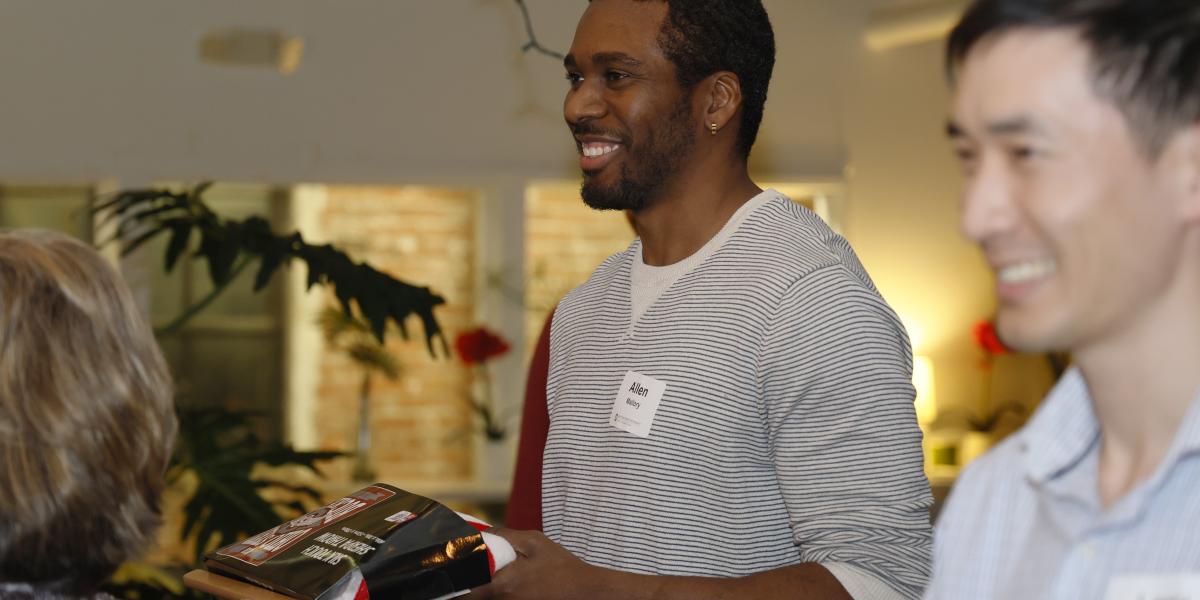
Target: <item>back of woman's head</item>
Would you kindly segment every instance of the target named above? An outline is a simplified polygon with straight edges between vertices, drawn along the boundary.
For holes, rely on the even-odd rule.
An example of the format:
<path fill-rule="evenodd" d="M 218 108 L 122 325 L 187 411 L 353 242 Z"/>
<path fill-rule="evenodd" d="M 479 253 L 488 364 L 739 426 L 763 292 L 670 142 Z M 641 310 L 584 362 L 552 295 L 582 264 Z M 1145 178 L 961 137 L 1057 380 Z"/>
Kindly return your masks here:
<path fill-rule="evenodd" d="M 176 430 L 170 375 L 150 329 L 118 273 L 91 248 L 68 237 L 41 231 L 0 231 L 0 581 L 27 583 L 64 594 L 88 594 L 122 562 L 143 552 L 160 521 L 159 499 Z"/>

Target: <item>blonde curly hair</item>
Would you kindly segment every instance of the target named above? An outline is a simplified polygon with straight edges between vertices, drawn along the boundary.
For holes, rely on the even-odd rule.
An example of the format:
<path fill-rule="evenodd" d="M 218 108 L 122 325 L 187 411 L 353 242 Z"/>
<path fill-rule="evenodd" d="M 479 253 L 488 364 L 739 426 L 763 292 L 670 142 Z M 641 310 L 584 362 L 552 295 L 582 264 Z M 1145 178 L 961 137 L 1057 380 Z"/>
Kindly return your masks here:
<path fill-rule="evenodd" d="M 149 326 L 117 271 L 91 248 L 62 234 L 25 231 L 0 231 L 0 581 L 23 582 L 57 593 L 85 595 L 94 591 L 123 561 L 141 554 L 161 520 L 159 501 L 177 428 L 172 399 L 173 387 L 166 363 Z"/>

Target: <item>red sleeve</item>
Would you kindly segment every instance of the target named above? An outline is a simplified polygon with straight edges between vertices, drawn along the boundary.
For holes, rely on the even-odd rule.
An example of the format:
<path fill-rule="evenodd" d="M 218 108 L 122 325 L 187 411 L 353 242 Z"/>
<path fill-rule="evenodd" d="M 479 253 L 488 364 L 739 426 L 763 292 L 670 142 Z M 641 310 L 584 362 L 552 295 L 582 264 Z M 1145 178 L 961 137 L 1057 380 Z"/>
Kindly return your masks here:
<path fill-rule="evenodd" d="M 552 311 L 546 321 L 531 360 L 527 378 L 519 443 L 511 494 L 508 502 L 505 523 L 511 529 L 542 530 L 542 499 L 541 495 L 542 463 L 549 425 L 546 391 L 548 373 L 550 332 L 553 315 Z"/>

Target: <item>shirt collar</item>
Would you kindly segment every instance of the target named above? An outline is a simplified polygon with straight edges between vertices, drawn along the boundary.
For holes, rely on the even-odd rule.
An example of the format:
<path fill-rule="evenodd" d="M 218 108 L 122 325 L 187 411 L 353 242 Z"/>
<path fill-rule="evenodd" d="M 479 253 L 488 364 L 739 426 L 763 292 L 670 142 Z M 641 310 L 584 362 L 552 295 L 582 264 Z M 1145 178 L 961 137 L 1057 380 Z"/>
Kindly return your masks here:
<path fill-rule="evenodd" d="M 1066 372 L 1049 394 L 1026 428 L 1020 433 L 1026 471 L 1032 482 L 1042 484 L 1065 473 L 1078 465 L 1099 442 L 1100 430 L 1086 382 L 1077 367 Z M 1159 476 L 1169 472 L 1179 460 L 1200 452 L 1200 392 L 1192 402 L 1158 471 Z"/>
<path fill-rule="evenodd" d="M 1043 484 L 1050 479 L 1067 471 L 1080 462 L 1098 441 L 1100 432 L 1086 384 L 1080 371 L 1075 367 L 1065 373 L 1049 394 L 1029 423 L 1021 432 L 1019 442 L 1024 453 L 1024 462 L 1027 474 L 1034 484 Z"/>

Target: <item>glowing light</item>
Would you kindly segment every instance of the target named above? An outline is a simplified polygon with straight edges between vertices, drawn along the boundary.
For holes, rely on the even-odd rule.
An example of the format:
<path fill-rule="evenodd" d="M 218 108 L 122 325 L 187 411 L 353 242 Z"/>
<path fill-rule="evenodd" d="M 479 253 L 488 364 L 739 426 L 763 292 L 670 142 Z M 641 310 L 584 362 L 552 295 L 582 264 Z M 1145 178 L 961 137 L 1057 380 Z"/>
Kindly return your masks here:
<path fill-rule="evenodd" d="M 935 387 L 934 369 L 932 361 L 928 356 L 915 356 L 913 370 L 913 384 L 916 390 L 915 406 L 917 415 L 918 423 L 923 430 L 927 430 L 929 425 L 937 418 L 937 407 Z"/>
<path fill-rule="evenodd" d="M 925 336 L 924 330 L 917 321 L 909 315 L 902 315 L 900 317 L 904 327 L 909 337 L 909 340 L 914 354 L 920 353 L 924 350 Z"/>

